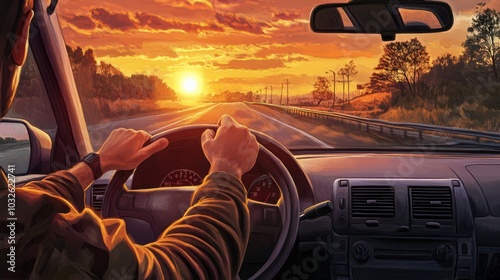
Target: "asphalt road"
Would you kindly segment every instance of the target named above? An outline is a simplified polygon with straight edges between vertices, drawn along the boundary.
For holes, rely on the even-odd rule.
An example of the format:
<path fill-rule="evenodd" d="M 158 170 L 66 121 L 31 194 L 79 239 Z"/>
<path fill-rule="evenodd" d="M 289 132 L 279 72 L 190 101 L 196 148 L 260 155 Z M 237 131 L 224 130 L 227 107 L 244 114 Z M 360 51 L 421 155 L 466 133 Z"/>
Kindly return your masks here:
<path fill-rule="evenodd" d="M 353 127 L 343 126 L 305 118 L 298 118 L 267 107 L 242 103 L 220 103 L 218 104 L 211 104 L 180 111 L 107 123 L 90 127 L 89 131 L 94 147 L 98 148 L 113 129 L 121 127 L 146 130 L 152 134 L 170 128 L 195 124 L 215 124 L 222 115 L 229 114 L 239 122 L 251 128 L 269 135 L 289 148 L 296 149 L 306 148 L 367 147 L 378 145 L 385 145 L 396 144 L 397 139 L 392 139 L 382 134 L 359 131 Z"/>
<path fill-rule="evenodd" d="M 7 167 L 10 165 L 14 166 L 15 170 L 14 175 L 26 173 L 28 171 L 30 159 L 30 145 L 29 141 L 18 141 L 20 142 L 0 145 L 0 164 L 7 173 Z"/>

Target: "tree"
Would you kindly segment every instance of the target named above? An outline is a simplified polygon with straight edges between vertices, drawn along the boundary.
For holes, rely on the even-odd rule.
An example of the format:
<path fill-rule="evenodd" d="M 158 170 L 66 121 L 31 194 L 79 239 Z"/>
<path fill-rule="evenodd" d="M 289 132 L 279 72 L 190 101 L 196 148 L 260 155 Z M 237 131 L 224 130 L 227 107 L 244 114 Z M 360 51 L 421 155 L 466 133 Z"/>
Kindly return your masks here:
<path fill-rule="evenodd" d="M 345 74 L 348 90 L 347 89 L 348 99 L 347 97 L 349 103 L 350 101 L 349 93 L 350 95 L 350 86 L 351 78 L 355 77 L 358 73 L 357 69 L 356 71 L 356 66 L 353 61 L 352 59 L 349 63 L 344 66 L 343 70 L 344 76 Z"/>
<path fill-rule="evenodd" d="M 429 68 L 429 56 L 426 50 L 426 47 L 422 45 L 418 39 L 414 38 L 409 41 L 399 42 L 393 42 L 389 43 L 384 46 L 384 52 L 380 59 L 378 64 L 371 78 L 371 85 L 384 85 L 389 89 L 398 88 L 403 92 L 406 88 L 412 95 L 417 95 L 420 93 L 419 86 L 419 82 L 423 74 L 427 72 Z"/>
<path fill-rule="evenodd" d="M 500 56 L 500 12 L 489 8 L 484 9 L 485 3 L 479 3 L 476 7 L 476 12 L 471 25 L 467 30 L 469 34 L 466 38 L 462 45 L 464 48 L 464 55 L 466 58 L 468 63 L 472 64 L 479 70 L 484 70 L 491 71 L 497 80 L 499 76 Z"/>
<path fill-rule="evenodd" d="M 312 92 L 313 99 L 318 101 L 319 102 L 315 105 L 318 106 L 324 100 L 331 99 L 333 94 L 333 93 L 330 89 L 330 84 L 329 80 L 325 77 L 320 76 L 316 78 L 318 79 L 317 80 L 314 85 L 314 89 Z"/>
<path fill-rule="evenodd" d="M 423 76 L 423 80 L 429 85 L 432 86 L 437 85 L 441 83 L 447 83 L 451 82 L 462 83 L 466 82 L 464 77 L 462 73 L 464 68 L 464 60 L 462 56 L 458 57 L 450 54 L 451 53 L 445 53 L 434 60 L 430 69 L 428 73 Z"/>

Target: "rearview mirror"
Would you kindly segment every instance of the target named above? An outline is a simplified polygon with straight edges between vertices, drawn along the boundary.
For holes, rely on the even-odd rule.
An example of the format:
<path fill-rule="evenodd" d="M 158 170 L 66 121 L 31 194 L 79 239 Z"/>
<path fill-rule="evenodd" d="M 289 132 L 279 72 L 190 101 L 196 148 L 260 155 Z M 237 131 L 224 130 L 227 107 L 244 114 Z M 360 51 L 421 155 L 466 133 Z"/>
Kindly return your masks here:
<path fill-rule="evenodd" d="M 451 8 L 447 3 L 434 1 L 409 1 L 374 1 L 370 2 L 358 1 L 354 1 L 347 3 L 324 4 L 316 6 L 311 12 L 310 25 L 313 32 L 322 33 L 356 33 L 381 34 L 383 40 L 386 41 L 394 40 L 396 35 L 402 33 L 430 33 L 448 31 L 453 25 L 453 14 Z"/>
<path fill-rule="evenodd" d="M 27 122 L 19 119 L 4 118 L 0 123 L 0 166 L 4 171 L 13 170 L 13 175 L 20 175 L 36 173 L 46 174 L 50 172 L 50 157 L 52 142 L 49 136 L 43 131 L 31 125 Z"/>

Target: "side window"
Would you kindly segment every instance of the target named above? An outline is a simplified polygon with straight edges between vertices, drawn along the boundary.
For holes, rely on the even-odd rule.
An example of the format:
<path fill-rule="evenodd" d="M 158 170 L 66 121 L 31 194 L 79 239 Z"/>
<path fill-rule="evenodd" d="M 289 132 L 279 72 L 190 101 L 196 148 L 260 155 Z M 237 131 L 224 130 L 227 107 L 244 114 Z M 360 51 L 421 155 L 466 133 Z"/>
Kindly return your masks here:
<path fill-rule="evenodd" d="M 23 67 L 15 99 L 13 105 L 5 117 L 23 119 L 27 121 L 32 125 L 44 131 L 54 140 L 57 127 L 53 111 L 48 98 L 46 90 L 35 60 L 30 48 L 27 59 Z"/>

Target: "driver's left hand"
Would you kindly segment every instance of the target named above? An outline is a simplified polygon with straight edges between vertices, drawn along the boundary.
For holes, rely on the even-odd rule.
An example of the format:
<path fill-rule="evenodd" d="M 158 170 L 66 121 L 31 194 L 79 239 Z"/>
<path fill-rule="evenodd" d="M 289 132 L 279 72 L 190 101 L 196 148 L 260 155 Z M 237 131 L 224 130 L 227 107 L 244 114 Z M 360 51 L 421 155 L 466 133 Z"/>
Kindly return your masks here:
<path fill-rule="evenodd" d="M 145 131 L 141 130 L 137 131 L 136 130 L 119 128 L 111 132 L 109 136 L 97 153 L 99 154 L 101 163 L 101 168 L 104 173 L 111 170 L 128 170 L 133 169 L 139 165 L 143 161 L 155 153 L 167 147 L 169 143 L 167 139 L 161 138 L 145 147 L 143 147 L 144 143 L 150 139 L 151 135 Z"/>

